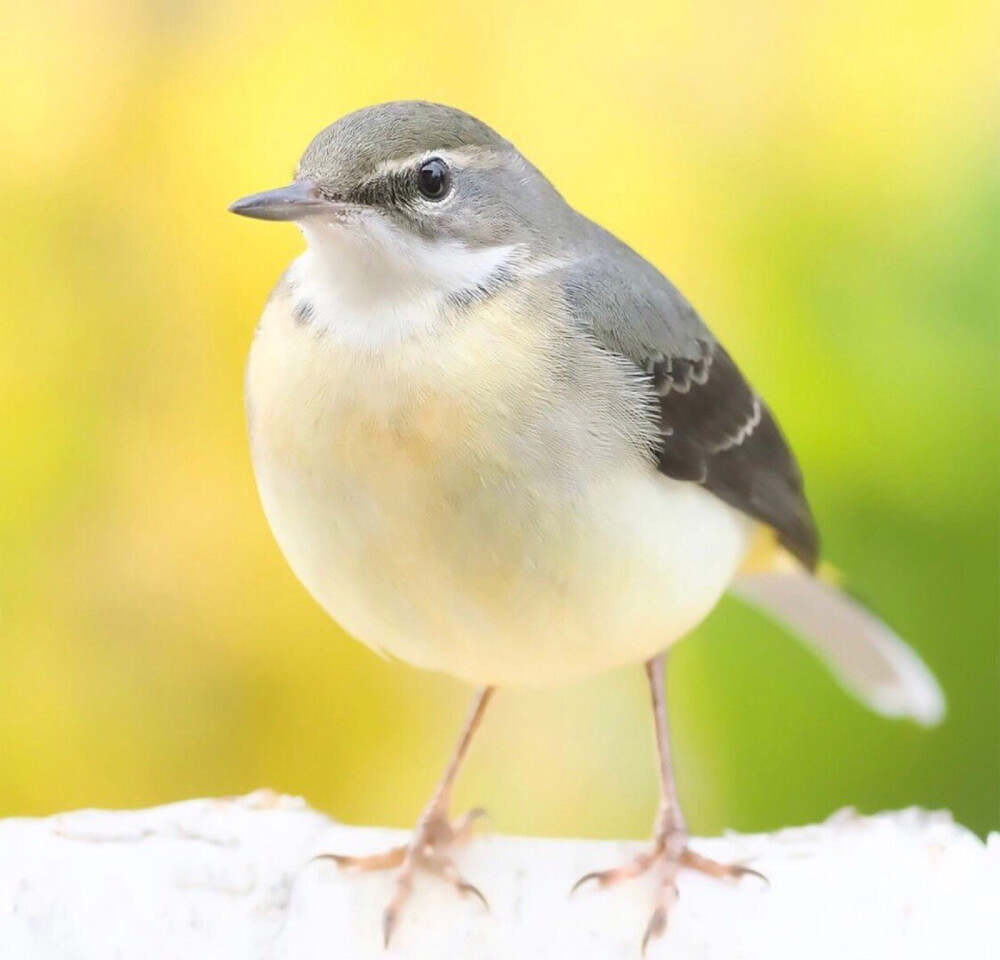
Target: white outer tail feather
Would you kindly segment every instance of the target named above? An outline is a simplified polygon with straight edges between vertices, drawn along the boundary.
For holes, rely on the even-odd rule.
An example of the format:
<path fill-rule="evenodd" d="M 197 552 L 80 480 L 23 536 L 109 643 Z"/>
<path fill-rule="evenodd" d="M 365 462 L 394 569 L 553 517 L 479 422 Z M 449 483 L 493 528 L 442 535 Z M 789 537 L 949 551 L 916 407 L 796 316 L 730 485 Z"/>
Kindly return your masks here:
<path fill-rule="evenodd" d="M 945 713 L 945 698 L 937 680 L 916 653 L 883 622 L 837 587 L 801 569 L 779 573 L 758 573 L 741 576 L 731 586 L 732 592 L 777 620 L 810 645 L 827 664 L 846 689 L 877 713 L 889 717 L 907 717 L 926 727 L 939 724 Z"/>

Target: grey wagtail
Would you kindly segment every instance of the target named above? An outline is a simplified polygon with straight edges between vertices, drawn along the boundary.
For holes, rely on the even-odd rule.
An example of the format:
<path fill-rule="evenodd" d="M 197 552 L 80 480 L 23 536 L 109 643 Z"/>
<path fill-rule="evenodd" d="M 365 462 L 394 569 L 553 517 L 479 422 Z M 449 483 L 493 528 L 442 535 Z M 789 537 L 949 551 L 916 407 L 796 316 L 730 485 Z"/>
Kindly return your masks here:
<path fill-rule="evenodd" d="M 727 589 L 771 614 L 812 645 L 851 692 L 879 713 L 933 725 L 945 710 L 941 688 L 916 654 L 886 626 L 819 573 L 817 532 L 798 465 L 770 410 L 686 299 L 646 259 L 572 208 L 512 144 L 464 111 L 425 102 L 394 102 L 355 111 L 319 133 L 304 152 L 292 185 L 246 197 L 229 208 L 242 216 L 296 223 L 308 245 L 278 282 L 264 310 L 250 352 L 245 390 L 253 464 L 264 511 L 286 559 L 307 590 L 344 629 L 376 651 L 480 686 L 453 757 L 421 817 L 412 844 L 372 857 L 332 857 L 355 870 L 397 868 L 396 892 L 383 917 L 387 944 L 418 869 L 431 870 L 465 894 L 482 895 L 457 872 L 450 851 L 468 836 L 472 817 L 449 821 L 451 785 L 496 686 L 557 684 L 626 663 L 644 662 L 653 698 L 661 793 L 652 849 L 624 866 L 583 877 L 603 886 L 656 869 L 657 901 L 642 944 L 663 933 L 682 865 L 718 877 L 739 877 L 748 868 L 713 863 L 690 849 L 672 778 L 664 684 L 666 651 L 706 617 Z"/>

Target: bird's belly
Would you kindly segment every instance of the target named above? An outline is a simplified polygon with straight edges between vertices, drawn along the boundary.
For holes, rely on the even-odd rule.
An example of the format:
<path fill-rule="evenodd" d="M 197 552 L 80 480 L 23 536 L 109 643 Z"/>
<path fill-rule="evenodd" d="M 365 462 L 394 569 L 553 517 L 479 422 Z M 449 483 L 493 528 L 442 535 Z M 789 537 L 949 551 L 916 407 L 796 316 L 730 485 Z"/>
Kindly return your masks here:
<path fill-rule="evenodd" d="M 516 312 L 505 314 L 484 333 L 466 323 L 456 345 L 428 354 L 416 348 L 363 357 L 295 325 L 280 297 L 266 311 L 249 359 L 247 386 L 252 456 L 263 507 L 281 549 L 304 586 L 339 624 L 366 645 L 420 667 L 445 671 L 475 683 L 531 685 L 562 682 L 619 664 L 646 659 L 676 640 L 706 616 L 727 586 L 747 549 L 752 522 L 697 486 L 658 475 L 637 444 L 609 427 L 625 417 L 538 388 L 551 364 L 539 367 L 538 324 L 518 333 Z"/>
<path fill-rule="evenodd" d="M 507 486 L 490 491 L 489 484 L 457 497 L 411 464 L 394 463 L 378 485 L 346 469 L 324 469 L 322 478 L 257 454 L 256 471 L 264 509 L 277 540 L 297 576 L 324 609 L 352 635 L 373 648 L 422 668 L 445 671 L 474 683 L 510 685 L 555 684 L 624 663 L 647 659 L 686 633 L 710 612 L 729 582 L 747 547 L 749 522 L 701 489 L 650 474 L 616 478 L 588 492 L 571 505 L 539 505 L 534 497 Z"/>

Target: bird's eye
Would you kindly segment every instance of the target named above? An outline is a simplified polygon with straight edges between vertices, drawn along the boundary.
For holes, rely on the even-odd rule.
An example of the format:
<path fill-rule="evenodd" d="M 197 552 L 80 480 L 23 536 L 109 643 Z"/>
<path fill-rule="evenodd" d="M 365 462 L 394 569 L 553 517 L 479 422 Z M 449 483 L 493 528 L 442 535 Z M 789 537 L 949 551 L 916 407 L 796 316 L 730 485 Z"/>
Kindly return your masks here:
<path fill-rule="evenodd" d="M 418 189 L 423 196 L 430 200 L 440 200 L 446 195 L 450 187 L 450 173 L 448 165 L 441 159 L 434 157 L 422 163 L 418 171 Z"/>

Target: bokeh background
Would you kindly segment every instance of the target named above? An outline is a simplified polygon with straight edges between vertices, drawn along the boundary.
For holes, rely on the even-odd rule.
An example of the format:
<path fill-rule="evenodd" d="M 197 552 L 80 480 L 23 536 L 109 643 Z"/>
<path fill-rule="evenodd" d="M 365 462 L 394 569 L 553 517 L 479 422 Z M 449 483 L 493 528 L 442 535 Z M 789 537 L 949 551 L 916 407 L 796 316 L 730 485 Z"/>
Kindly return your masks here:
<path fill-rule="evenodd" d="M 241 221 L 224 210 L 234 197 L 285 182 L 310 135 L 348 110 L 384 99 L 420 97 L 461 105 L 506 133 L 583 210 L 630 241 L 686 291 L 775 408 L 803 463 L 830 560 L 912 641 L 939 675 L 951 701 L 947 722 L 933 732 L 871 716 L 849 699 L 793 639 L 730 600 L 675 653 L 670 689 L 682 795 L 694 830 L 761 829 L 822 818 L 838 808 L 946 807 L 979 832 L 1000 826 L 1000 553 L 998 539 L 1000 177 L 995 2 L 681 2 L 428 4 L 300 0 L 52 0 L 43 5 L 4 1 L 0 34 L 0 245 L 0 814 L 39 814 L 86 805 L 129 806 L 270 787 L 299 794 L 343 820 L 412 823 L 451 746 L 469 692 L 455 682 L 382 661 L 338 631 L 298 586 L 276 549 L 257 503 L 246 448 L 241 394 L 244 357 L 256 318 L 274 279 L 303 244 L 294 228 Z M 634 668 L 556 691 L 503 693 L 474 748 L 457 800 L 486 803 L 499 830 L 596 836 L 645 835 L 657 799 L 643 671 Z"/>

